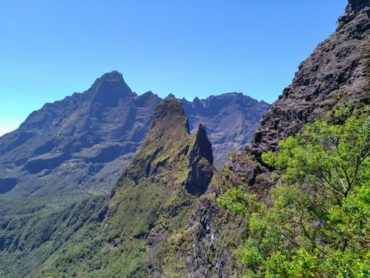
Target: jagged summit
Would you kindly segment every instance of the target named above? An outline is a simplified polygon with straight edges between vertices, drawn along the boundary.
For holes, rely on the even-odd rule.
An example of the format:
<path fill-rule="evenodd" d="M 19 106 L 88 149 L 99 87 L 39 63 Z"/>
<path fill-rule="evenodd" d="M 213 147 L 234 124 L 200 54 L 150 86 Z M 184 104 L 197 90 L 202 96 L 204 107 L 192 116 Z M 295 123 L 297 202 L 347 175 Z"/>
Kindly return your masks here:
<path fill-rule="evenodd" d="M 196 155 L 202 156 L 203 157 L 207 159 L 210 164 L 213 164 L 214 158 L 213 159 L 212 145 L 208 138 L 206 130 L 206 128 L 201 122 L 198 127 L 198 130 L 196 134 L 196 139 L 195 144 L 198 148 L 193 149 L 197 151 Z"/>
<path fill-rule="evenodd" d="M 32 113 L 19 129 L 5 136 L 0 138 L 0 186 L 5 183 L 14 185 L 9 193 L 16 195 L 35 195 L 62 194 L 76 190 L 83 190 L 87 188 L 99 188 L 109 192 L 115 182 L 116 177 L 129 162 L 141 143 L 150 125 L 154 109 L 160 101 L 159 97 L 153 94 L 147 94 L 140 96 L 136 96 L 125 82 L 121 73 L 114 71 L 99 77 L 87 91 L 74 94 L 54 103 L 47 104 L 41 109 Z"/>
<path fill-rule="evenodd" d="M 68 192 L 90 188 L 98 188 L 110 191 L 119 173 L 126 167 L 146 135 L 151 125 L 155 126 L 149 137 L 153 141 L 169 138 L 179 141 L 189 136 L 189 129 L 195 134 L 200 122 L 205 124 L 215 151 L 215 161 L 222 166 L 228 152 L 236 150 L 251 138 L 250 134 L 255 130 L 262 115 L 269 106 L 260 104 L 244 95 L 237 101 L 223 95 L 215 97 L 210 100 L 199 100 L 198 105 L 182 99 L 182 107 L 175 99 L 167 100 L 157 107 L 162 99 L 151 91 L 137 96 L 125 82 L 122 74 L 117 71 L 112 71 L 97 78 L 90 88 L 84 92 L 74 94 L 56 102 L 46 104 L 40 109 L 30 114 L 20 128 L 0 138 L 0 187 L 5 188 L 0 194 L 4 192 L 9 195 L 43 195 Z M 184 110 L 189 118 L 189 125 L 185 115 Z M 156 106 L 156 113 L 153 117 Z"/>
<path fill-rule="evenodd" d="M 103 74 L 99 79 L 98 77 L 89 90 L 94 94 L 94 101 L 103 102 L 109 104 L 116 104 L 117 99 L 124 97 L 131 97 L 135 96 L 135 95 L 130 88 L 126 83 L 121 73 L 117 71 L 113 71 L 108 73 Z"/>
<path fill-rule="evenodd" d="M 346 9 L 346 13 L 350 13 L 353 12 L 357 13 L 362 10 L 366 8 L 370 8 L 370 0 L 349 0 L 349 2 Z"/>
<path fill-rule="evenodd" d="M 173 94 L 172 93 L 168 94 L 169 95 L 165 98 L 171 98 L 176 99 L 176 96 Z"/>
<path fill-rule="evenodd" d="M 188 120 L 182 105 L 180 102 L 173 98 L 167 98 L 159 104 L 156 108 L 153 117 L 152 125 L 150 131 L 149 129 L 148 137 L 152 140 L 158 139 L 162 137 L 170 137 L 173 139 L 180 139 L 184 136 L 189 135 L 189 129 Z"/>
<path fill-rule="evenodd" d="M 116 70 L 112 70 L 111 72 L 104 73 L 99 79 L 108 81 L 124 81 L 122 73 Z"/>
<path fill-rule="evenodd" d="M 370 0 L 349 0 L 346 8 L 345 13 L 343 16 L 339 18 L 338 22 L 339 24 L 339 28 L 351 21 L 357 16 L 361 14 L 366 13 L 369 17 L 370 11 Z"/>
<path fill-rule="evenodd" d="M 166 118 L 173 117 L 173 116 L 186 117 L 184 110 L 181 103 L 175 99 L 173 98 L 167 98 L 159 104 L 156 108 L 153 117 L 153 127 L 157 122 L 162 120 Z"/>
<path fill-rule="evenodd" d="M 181 102 L 175 99 L 167 98 L 156 107 L 153 118 L 151 127 L 148 132 L 140 151 L 136 154 L 131 164 L 126 172 L 127 176 L 136 182 L 143 176 L 149 177 L 157 175 L 160 169 L 164 171 L 172 169 L 168 176 L 176 175 L 176 171 L 189 171 L 187 179 L 182 181 L 189 193 L 194 194 L 202 193 L 206 190 L 212 176 L 212 166 L 213 162 L 212 145 L 208 139 L 205 127 L 200 124 L 197 133 L 193 135 L 189 134 L 188 122 Z M 182 168 L 178 167 L 184 163 Z"/>
<path fill-rule="evenodd" d="M 191 194 L 202 194 L 208 189 L 208 185 L 211 180 L 213 173 L 212 164 L 213 166 L 213 156 L 212 145 L 207 136 L 206 132 L 206 128 L 201 124 L 199 124 L 198 130 L 195 136 L 195 140 L 193 145 L 190 151 L 189 158 L 189 164 L 190 170 L 187 179 L 185 183 L 185 189 Z"/>
<path fill-rule="evenodd" d="M 207 127 L 208 134 L 213 146 L 215 163 L 217 168 L 221 168 L 227 159 L 229 153 L 238 151 L 250 142 L 262 116 L 268 109 L 271 106 L 265 102 L 256 100 L 241 93 L 230 92 L 217 96 L 210 96 L 204 99 L 195 98 L 192 102 L 182 99 L 182 102 L 187 115 L 189 115 L 189 123 L 192 133 L 196 133 L 200 122 Z"/>

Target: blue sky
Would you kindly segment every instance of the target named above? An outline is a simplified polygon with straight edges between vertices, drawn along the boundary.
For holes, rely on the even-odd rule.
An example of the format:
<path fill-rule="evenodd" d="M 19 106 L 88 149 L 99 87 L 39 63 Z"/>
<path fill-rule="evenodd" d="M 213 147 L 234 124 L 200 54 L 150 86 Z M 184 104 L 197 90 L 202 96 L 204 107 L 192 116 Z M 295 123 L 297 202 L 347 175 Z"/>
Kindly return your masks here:
<path fill-rule="evenodd" d="M 263 1 L 241 0 L 74 0 L 13 0 L 0 2 L 0 134 L 15 128 L 29 113 L 42 107 L 44 103 L 58 100 L 73 93 L 86 90 L 98 76 L 114 69 L 122 72 L 126 81 L 133 90 L 140 94 L 150 90 L 163 97 L 170 93 L 189 99 L 227 92 L 242 92 L 260 100 L 272 103 L 290 82 L 300 62 L 308 56 L 317 45 L 336 29 L 336 20 L 344 11 L 347 0 L 267 0 Z"/>

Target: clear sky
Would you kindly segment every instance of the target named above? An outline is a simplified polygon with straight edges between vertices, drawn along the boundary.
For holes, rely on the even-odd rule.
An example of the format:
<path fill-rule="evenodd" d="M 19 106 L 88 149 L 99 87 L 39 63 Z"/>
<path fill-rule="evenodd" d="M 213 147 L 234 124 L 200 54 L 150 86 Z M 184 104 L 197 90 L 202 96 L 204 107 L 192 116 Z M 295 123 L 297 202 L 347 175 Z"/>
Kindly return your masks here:
<path fill-rule="evenodd" d="M 150 90 L 163 97 L 170 93 L 189 99 L 227 92 L 242 92 L 257 99 L 272 103 L 290 82 L 298 66 L 322 40 L 336 29 L 336 20 L 344 11 L 347 0 L 144 0 L 14 0 L 8 1 L 0 0 L 0 134 L 15 128 L 29 113 L 42 107 L 44 103 L 58 100 L 73 93 L 86 90 L 98 76 L 114 69 L 122 72 L 127 83 L 136 92 L 140 94 Z"/>

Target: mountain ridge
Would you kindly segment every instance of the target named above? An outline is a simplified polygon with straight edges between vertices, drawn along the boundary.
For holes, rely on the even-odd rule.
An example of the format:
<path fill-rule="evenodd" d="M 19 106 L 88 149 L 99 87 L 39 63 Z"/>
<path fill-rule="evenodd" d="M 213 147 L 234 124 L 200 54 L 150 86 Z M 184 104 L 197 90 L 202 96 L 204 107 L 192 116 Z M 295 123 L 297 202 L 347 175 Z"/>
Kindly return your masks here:
<path fill-rule="evenodd" d="M 335 121 L 334 110 L 339 107 L 344 107 L 352 113 L 369 107 L 370 83 L 370 24 L 369 15 L 370 0 L 350 0 L 345 15 L 348 20 L 339 22 L 337 31 L 316 47 L 312 54 L 300 65 L 290 86 L 286 88 L 264 116 L 251 142 L 240 151 L 232 155 L 221 171 L 215 170 L 211 143 L 208 139 L 206 128 L 200 124 L 195 133 L 191 134 L 191 124 L 202 117 L 201 113 L 193 118 L 186 116 L 186 109 L 203 109 L 204 103 L 218 111 L 218 102 L 196 100 L 190 104 L 170 96 L 156 106 L 152 123 L 141 146 L 118 180 L 110 196 L 90 198 L 65 210 L 45 215 L 45 208 L 38 209 L 39 204 L 31 209 L 25 208 L 14 218 L 7 207 L 0 212 L 7 217 L 0 217 L 0 261 L 4 267 L 0 269 L 0 275 L 20 274 L 31 277 L 59 276 L 92 277 L 106 276 L 111 277 L 239 277 L 244 270 L 234 260 L 235 248 L 243 243 L 248 219 L 242 215 L 236 215 L 220 207 L 218 198 L 228 190 L 240 188 L 247 192 L 255 193 L 257 198 L 265 201 L 281 176 L 273 167 L 265 164 L 261 157 L 266 151 L 279 151 L 278 142 L 297 133 L 316 120 Z M 42 233 L 33 233 L 33 227 Z M 241 202 L 250 201 L 242 198 Z"/>
<path fill-rule="evenodd" d="M 82 229 L 79 236 L 72 236 L 72 241 L 78 246 L 72 250 L 65 248 L 59 250 L 50 258 L 44 262 L 44 268 L 40 271 L 45 275 L 57 275 L 63 268 L 66 273 L 75 273 L 79 276 L 90 275 L 97 276 L 102 275 L 132 277 L 162 276 L 179 268 L 184 268 L 181 262 L 174 265 L 168 265 L 165 258 L 168 251 L 172 249 L 172 242 L 187 222 L 191 211 L 199 197 L 207 188 L 213 174 L 212 159 L 212 147 L 202 126 L 196 134 L 189 134 L 186 116 L 181 103 L 175 99 L 167 98 L 157 106 L 151 127 L 148 132 L 142 146 L 119 179 L 106 205 L 99 214 L 100 221 L 94 227 L 88 228 L 89 224 Z M 96 268 L 90 268 L 97 263 L 101 266 Z M 93 229 L 93 236 L 86 236 Z M 83 241 L 83 245 L 75 241 Z M 136 214 L 140 211 L 140 217 Z"/>
<path fill-rule="evenodd" d="M 370 0 L 349 0 L 344 17 L 349 16 L 344 23 L 340 17 L 337 31 L 317 46 L 311 55 L 300 65 L 290 86 L 285 89 L 282 94 L 263 117 L 251 143 L 246 146 L 242 151 L 231 155 L 230 159 L 219 174 L 215 174 L 207 191 L 200 199 L 187 228 L 194 236 L 189 236 L 186 243 L 182 244 L 178 247 L 185 261 L 189 262 L 187 266 L 187 277 L 224 277 L 237 276 L 238 268 L 233 259 L 233 246 L 241 244 L 246 220 L 242 217 L 231 215 L 220 208 L 216 199 L 230 188 L 240 187 L 257 194 L 262 198 L 269 194 L 269 189 L 275 185 L 278 179 L 276 172 L 262 161 L 261 154 L 267 151 L 277 151 L 279 141 L 298 132 L 303 129 L 305 125 L 318 119 L 331 120 L 336 107 L 347 106 L 351 111 L 365 107 L 369 107 L 370 85 L 370 11 Z"/>
<path fill-rule="evenodd" d="M 45 104 L 41 109 L 30 114 L 17 130 L 0 137 L 0 192 L 10 196 L 64 194 L 77 190 L 84 194 L 88 191 L 102 191 L 109 192 L 122 169 L 127 165 L 140 145 L 150 127 L 150 123 L 155 107 L 162 100 L 156 94 L 149 92 L 139 95 L 133 92 L 124 80 L 122 74 L 116 71 L 112 71 L 103 75 L 95 80 L 88 90 L 82 93 L 76 93 L 59 101 Z M 203 115 L 199 121 L 198 115 L 202 112 L 192 108 L 187 109 L 191 131 L 195 132 L 201 120 L 206 125 L 210 135 L 211 141 L 215 140 L 216 160 L 221 166 L 229 151 L 239 150 L 244 142 L 250 140 L 252 131 L 257 128 L 258 122 L 263 114 L 269 106 L 242 95 L 237 96 L 239 100 L 245 99 L 250 105 L 241 112 L 238 112 L 237 120 L 232 122 L 227 133 L 221 133 L 224 125 L 220 118 L 232 117 L 236 115 L 231 107 L 241 107 L 242 100 L 227 103 L 223 100 L 231 96 L 221 96 L 204 99 L 204 103 L 211 99 L 218 100 L 218 105 L 226 111 L 219 110 Z M 182 99 L 184 106 L 191 107 L 192 103 Z M 220 115 L 216 122 L 211 120 L 215 114 Z M 244 136 L 242 130 L 250 130 Z M 204 106 L 201 111 L 211 110 Z M 230 130 L 234 126 L 237 132 Z"/>

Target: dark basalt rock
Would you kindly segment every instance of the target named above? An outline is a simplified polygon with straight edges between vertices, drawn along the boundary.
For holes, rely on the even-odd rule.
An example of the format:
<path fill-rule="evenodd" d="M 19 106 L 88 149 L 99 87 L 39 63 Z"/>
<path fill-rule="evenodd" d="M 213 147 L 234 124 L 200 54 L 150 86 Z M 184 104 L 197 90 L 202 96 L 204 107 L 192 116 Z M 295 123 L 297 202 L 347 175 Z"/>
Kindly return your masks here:
<path fill-rule="evenodd" d="M 188 229 L 192 231 L 193 236 L 185 245 L 191 244 L 192 249 L 185 253 L 189 277 L 238 277 L 237 268 L 233 263 L 232 254 L 233 247 L 240 242 L 242 233 L 239 228 L 243 226 L 243 220 L 234 219 L 226 224 L 223 219 L 227 217 L 226 212 L 218 208 L 217 197 L 231 187 L 243 185 L 263 197 L 274 184 L 270 178 L 274 170 L 264 164 L 261 158 L 262 153 L 270 150 L 274 151 L 278 150 L 278 142 L 283 139 L 302 130 L 306 124 L 314 121 L 319 118 L 330 120 L 334 108 L 340 104 L 351 103 L 355 107 L 362 107 L 368 105 L 368 97 L 370 93 L 369 51 L 370 33 L 370 25 L 368 9 L 370 1 L 350 1 L 345 15 L 346 21 L 337 31 L 317 47 L 307 60 L 300 65 L 291 85 L 285 91 L 263 117 L 261 124 L 256 132 L 252 141 L 242 152 L 233 155 L 221 173 L 214 177 L 206 193 L 201 197 Z M 226 232 L 229 236 L 223 237 Z"/>
<path fill-rule="evenodd" d="M 242 94 L 238 93 L 229 93 L 218 96 L 211 96 L 205 99 L 194 98 L 192 102 L 182 99 L 184 108 L 189 118 L 190 128 L 192 132 L 196 132 L 199 122 L 207 126 L 207 132 L 211 142 L 212 142 L 215 165 L 217 168 L 221 168 L 231 152 L 239 151 L 248 143 L 252 140 L 254 133 L 258 127 L 260 119 L 270 106 L 270 105 L 262 101 L 258 101 Z"/>
<path fill-rule="evenodd" d="M 199 194 L 203 194 L 206 190 L 212 178 L 213 174 L 213 168 L 212 166 L 213 162 L 212 145 L 208 139 L 206 134 L 206 130 L 204 126 L 200 123 L 196 137 L 195 143 L 190 151 L 189 158 L 189 163 L 190 171 L 186 182 L 185 183 L 185 189 L 191 194 L 195 195 Z"/>
<path fill-rule="evenodd" d="M 358 13 L 364 10 L 365 9 L 370 7 L 370 0 L 349 0 L 349 2 L 346 9 L 346 14 L 354 13 Z"/>
<path fill-rule="evenodd" d="M 349 2 L 346 8 L 345 14 L 341 17 L 338 19 L 339 27 L 340 28 L 355 18 L 358 14 L 363 13 L 367 13 L 368 16 L 370 13 L 370 0 L 349 0 Z"/>
<path fill-rule="evenodd" d="M 192 161 L 196 160 L 197 157 L 203 157 L 211 164 L 213 164 L 214 158 L 213 160 L 212 145 L 207 136 L 206 128 L 203 124 L 199 124 L 198 130 L 196 136 L 196 140 L 193 148 L 190 152 L 190 160 Z"/>

